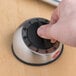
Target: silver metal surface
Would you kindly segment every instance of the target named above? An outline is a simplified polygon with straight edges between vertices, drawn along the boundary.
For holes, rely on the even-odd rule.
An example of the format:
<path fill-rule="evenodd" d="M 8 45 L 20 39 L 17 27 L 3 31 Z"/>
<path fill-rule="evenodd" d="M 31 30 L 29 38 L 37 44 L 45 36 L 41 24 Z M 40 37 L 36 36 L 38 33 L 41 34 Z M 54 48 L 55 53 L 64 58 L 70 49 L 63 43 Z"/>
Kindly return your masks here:
<path fill-rule="evenodd" d="M 57 48 L 54 52 L 46 54 L 43 54 L 33 51 L 27 47 L 23 40 L 22 35 L 22 28 L 24 27 L 21 27 L 18 29 L 17 30 L 14 34 L 13 41 L 13 50 L 16 56 L 23 61 L 28 63 L 35 64 L 41 64 L 46 63 L 55 59 L 57 58 L 55 57 L 59 57 L 57 56 L 61 53 L 62 47 L 62 43 L 60 43 L 58 49 Z"/>
<path fill-rule="evenodd" d="M 58 6 L 59 4 L 62 0 L 40 0 L 43 1 L 55 6 Z"/>

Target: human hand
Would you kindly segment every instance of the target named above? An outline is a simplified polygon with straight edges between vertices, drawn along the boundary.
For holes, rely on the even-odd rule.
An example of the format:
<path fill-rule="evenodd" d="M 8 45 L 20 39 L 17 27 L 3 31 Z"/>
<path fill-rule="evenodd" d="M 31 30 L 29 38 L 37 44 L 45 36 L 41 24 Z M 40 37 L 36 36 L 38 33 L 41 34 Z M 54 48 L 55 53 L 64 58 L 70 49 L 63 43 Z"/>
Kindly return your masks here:
<path fill-rule="evenodd" d="M 59 41 L 63 43 L 71 46 L 75 46 L 76 48 L 76 0 L 71 1 L 73 0 L 63 0 L 60 4 L 55 10 L 52 15 L 50 23 L 48 25 L 42 26 L 37 30 L 38 35 L 43 38 L 50 39 L 54 39 Z"/>

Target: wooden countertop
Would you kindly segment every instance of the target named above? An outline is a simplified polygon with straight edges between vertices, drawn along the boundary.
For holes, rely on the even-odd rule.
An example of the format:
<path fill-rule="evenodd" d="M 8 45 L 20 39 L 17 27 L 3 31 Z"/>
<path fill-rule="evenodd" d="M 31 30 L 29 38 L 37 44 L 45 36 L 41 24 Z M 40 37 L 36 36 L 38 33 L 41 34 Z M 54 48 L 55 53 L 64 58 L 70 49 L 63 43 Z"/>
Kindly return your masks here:
<path fill-rule="evenodd" d="M 53 11 L 54 7 L 51 6 L 41 2 L 38 0 L 0 0 L 0 76 L 76 76 L 76 48 L 70 47 L 65 45 L 64 51 L 62 55 L 58 60 L 51 64 L 45 66 L 37 67 L 27 65 L 20 62 L 13 56 L 11 48 L 13 34 L 18 26 L 24 21 L 27 19 L 35 17 L 43 17 L 49 19 L 50 19 L 52 11 Z"/>

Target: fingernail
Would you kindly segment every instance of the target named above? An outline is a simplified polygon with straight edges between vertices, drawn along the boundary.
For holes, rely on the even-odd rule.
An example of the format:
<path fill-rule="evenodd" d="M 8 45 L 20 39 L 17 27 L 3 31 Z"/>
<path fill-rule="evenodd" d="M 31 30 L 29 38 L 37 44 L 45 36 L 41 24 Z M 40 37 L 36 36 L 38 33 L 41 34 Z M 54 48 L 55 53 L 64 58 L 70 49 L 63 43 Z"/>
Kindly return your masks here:
<path fill-rule="evenodd" d="M 58 40 L 53 39 L 51 39 L 51 43 L 54 43 Z"/>

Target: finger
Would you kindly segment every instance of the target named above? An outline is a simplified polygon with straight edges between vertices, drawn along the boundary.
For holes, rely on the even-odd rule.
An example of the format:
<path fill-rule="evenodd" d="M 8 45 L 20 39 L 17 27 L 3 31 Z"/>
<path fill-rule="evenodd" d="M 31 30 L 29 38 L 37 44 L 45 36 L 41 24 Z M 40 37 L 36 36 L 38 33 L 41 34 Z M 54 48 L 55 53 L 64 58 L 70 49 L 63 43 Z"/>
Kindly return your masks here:
<path fill-rule="evenodd" d="M 54 43 L 58 40 L 52 39 L 50 39 L 52 40 L 49 42 Z"/>
<path fill-rule="evenodd" d="M 59 23 L 61 22 L 58 22 L 52 25 L 54 26 L 51 26 L 51 24 L 46 25 L 42 26 L 37 30 L 37 34 L 41 37 L 47 39 L 52 39 L 53 41 L 57 40 L 61 41 L 65 38 L 63 37 L 66 36 L 68 34 L 66 33 L 65 34 L 64 36 L 64 30 L 66 32 L 67 32 L 68 32 L 67 29 L 68 28 L 65 28 L 65 26 L 61 26 L 63 25 Z M 64 27 L 65 29 L 63 30 L 62 30 Z"/>
<path fill-rule="evenodd" d="M 59 19 L 59 10 L 60 9 L 56 8 L 53 13 L 51 17 L 51 24 L 55 24 Z"/>
<path fill-rule="evenodd" d="M 38 28 L 37 33 L 40 37 L 47 39 L 51 39 L 52 38 L 50 34 L 51 24 L 47 24 L 49 25 L 40 26 L 42 27 Z"/>
<path fill-rule="evenodd" d="M 59 19 L 59 15 L 58 8 L 56 9 L 55 10 L 52 15 L 50 24 L 44 25 L 46 26 L 41 26 L 37 31 L 37 33 L 40 37 L 48 39 L 52 39 L 52 37 L 50 35 L 50 30 L 52 25 L 56 23 Z"/>

